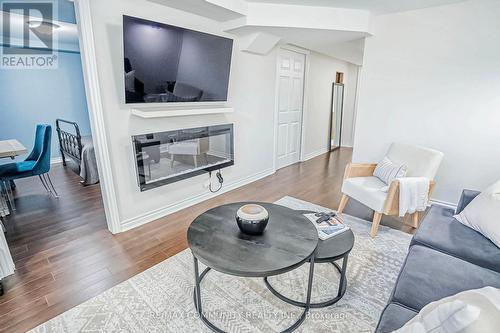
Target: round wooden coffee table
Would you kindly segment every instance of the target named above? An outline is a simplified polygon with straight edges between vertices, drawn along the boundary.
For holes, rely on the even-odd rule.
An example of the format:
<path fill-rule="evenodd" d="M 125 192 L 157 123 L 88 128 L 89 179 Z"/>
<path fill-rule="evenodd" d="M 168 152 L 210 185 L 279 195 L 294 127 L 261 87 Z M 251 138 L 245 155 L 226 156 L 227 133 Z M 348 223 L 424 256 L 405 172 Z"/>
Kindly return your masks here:
<path fill-rule="evenodd" d="M 266 277 L 286 273 L 300 266 L 306 262 L 310 262 L 308 285 L 306 299 L 304 303 L 304 310 L 299 318 L 288 328 L 282 332 L 290 332 L 296 329 L 304 320 L 310 308 L 310 302 L 316 250 L 318 243 L 317 230 L 301 213 L 282 206 L 268 203 L 257 203 L 267 209 L 269 213 L 269 222 L 263 234 L 258 236 L 247 235 L 240 232 L 235 219 L 236 211 L 243 205 L 250 202 L 242 202 L 224 205 L 211 209 L 197 217 L 190 226 L 187 233 L 188 243 L 193 255 L 195 278 L 194 299 L 195 307 L 203 322 L 211 329 L 216 332 L 224 332 L 204 316 L 201 297 L 201 283 L 206 274 L 212 269 L 222 273 L 243 277 Z M 200 275 L 198 261 L 202 262 L 207 267 Z"/>

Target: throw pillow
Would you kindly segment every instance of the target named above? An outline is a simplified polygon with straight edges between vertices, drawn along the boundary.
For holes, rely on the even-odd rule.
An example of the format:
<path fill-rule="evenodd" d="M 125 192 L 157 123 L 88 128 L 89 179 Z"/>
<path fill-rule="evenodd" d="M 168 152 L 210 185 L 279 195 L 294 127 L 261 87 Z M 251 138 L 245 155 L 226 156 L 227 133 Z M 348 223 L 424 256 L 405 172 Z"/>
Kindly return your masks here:
<path fill-rule="evenodd" d="M 126 73 L 125 74 L 125 90 L 131 92 L 135 92 L 135 84 L 134 86 L 135 80 L 135 70 L 133 70 Z"/>
<path fill-rule="evenodd" d="M 407 172 L 407 166 L 403 164 L 396 164 L 392 162 L 388 157 L 384 157 L 382 161 L 378 163 L 374 171 L 374 176 L 378 178 L 383 182 L 389 186 L 393 180 L 397 178 L 400 178 L 405 176 Z"/>
<path fill-rule="evenodd" d="M 492 241 L 496 246 L 500 247 L 500 223 L 498 220 L 500 217 L 500 180 L 489 187 L 475 198 L 466 206 L 462 212 L 455 216 L 456 219 L 463 224 L 477 231 Z"/>
<path fill-rule="evenodd" d="M 401 328 L 394 332 L 401 333 L 422 333 L 426 332 L 445 333 L 457 332 L 464 333 L 487 332 L 496 332 L 500 326 L 500 289 L 489 287 L 484 288 L 464 291 L 459 293 L 428 304 L 412 319 Z"/>

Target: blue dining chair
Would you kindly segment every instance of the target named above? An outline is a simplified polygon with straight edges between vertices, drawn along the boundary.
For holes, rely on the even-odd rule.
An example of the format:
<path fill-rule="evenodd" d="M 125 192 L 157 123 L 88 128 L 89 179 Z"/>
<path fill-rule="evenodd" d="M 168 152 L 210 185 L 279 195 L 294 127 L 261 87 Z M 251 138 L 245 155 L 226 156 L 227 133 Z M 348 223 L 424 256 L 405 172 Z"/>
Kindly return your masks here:
<path fill-rule="evenodd" d="M 51 180 L 49 174 L 50 166 L 52 127 L 47 124 L 39 124 L 36 128 L 35 142 L 33 150 L 24 161 L 0 165 L 0 180 L 4 187 L 8 195 L 10 204 L 13 210 L 15 210 L 13 202 L 11 187 L 10 182 L 17 179 L 35 176 L 38 176 L 47 192 L 57 198 L 59 197 Z"/>

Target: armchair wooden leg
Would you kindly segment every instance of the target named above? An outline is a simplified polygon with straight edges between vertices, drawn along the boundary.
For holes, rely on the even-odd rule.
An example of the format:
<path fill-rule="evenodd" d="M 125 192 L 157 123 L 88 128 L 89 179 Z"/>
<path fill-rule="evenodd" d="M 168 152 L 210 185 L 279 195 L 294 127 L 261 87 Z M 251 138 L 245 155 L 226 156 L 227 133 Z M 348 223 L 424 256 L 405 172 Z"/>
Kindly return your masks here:
<path fill-rule="evenodd" d="M 417 228 L 418 228 L 419 220 L 419 214 L 418 212 L 414 212 L 412 215 L 412 227 Z"/>
<path fill-rule="evenodd" d="M 407 214 L 403 217 L 403 224 L 404 224 L 416 229 L 418 228 L 420 219 L 420 215 L 419 212 L 413 212 L 415 213 Z"/>
<path fill-rule="evenodd" d="M 373 238 L 375 238 L 377 234 L 379 225 L 382 217 L 382 213 L 376 212 L 375 211 L 373 219 L 372 224 L 370 235 Z"/>
<path fill-rule="evenodd" d="M 347 195 L 343 194 L 338 208 L 337 213 L 341 214 L 343 211 L 349 199 L 349 197 Z"/>

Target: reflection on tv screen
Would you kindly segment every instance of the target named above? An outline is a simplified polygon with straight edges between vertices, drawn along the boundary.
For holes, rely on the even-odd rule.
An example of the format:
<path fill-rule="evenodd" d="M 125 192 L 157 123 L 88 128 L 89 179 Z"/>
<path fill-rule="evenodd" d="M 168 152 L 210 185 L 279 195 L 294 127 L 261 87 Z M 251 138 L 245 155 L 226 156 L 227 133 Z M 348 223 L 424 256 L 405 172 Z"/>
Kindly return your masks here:
<path fill-rule="evenodd" d="M 123 16 L 124 66 L 125 98 L 127 103 L 211 102 L 227 100 L 227 95 L 233 42 L 231 39 L 174 26 L 127 16 Z"/>

